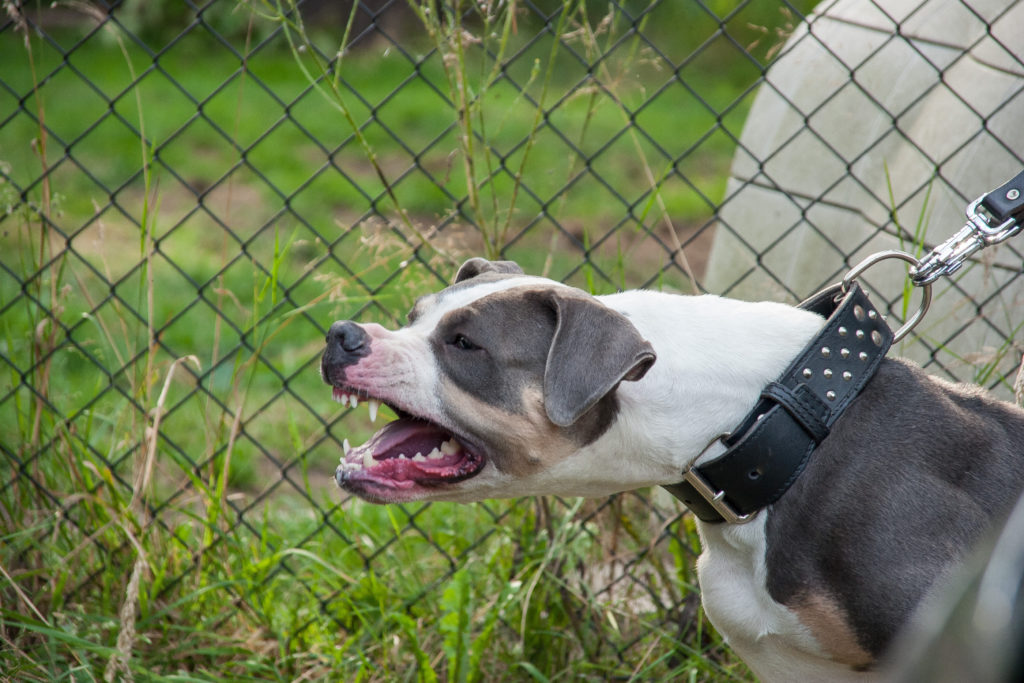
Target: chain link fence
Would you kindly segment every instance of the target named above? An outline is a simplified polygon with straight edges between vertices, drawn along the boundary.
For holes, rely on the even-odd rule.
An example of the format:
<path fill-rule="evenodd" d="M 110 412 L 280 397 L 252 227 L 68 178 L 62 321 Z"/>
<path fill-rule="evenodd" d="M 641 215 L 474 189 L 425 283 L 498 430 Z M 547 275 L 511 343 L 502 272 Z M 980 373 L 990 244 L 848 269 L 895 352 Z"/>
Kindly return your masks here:
<path fill-rule="evenodd" d="M 1004 0 L 906 0 L 611 2 L 299 2 L 299 10 L 275 2 L 164 2 L 5 2 L 0 27 L 0 459 L 7 473 L 0 485 L 0 632 L 11 677 L 40 680 L 60 667 L 122 677 L 182 672 L 275 678 L 298 674 L 429 681 L 428 670 L 489 672 L 488 679 L 565 675 L 608 680 L 691 674 L 722 681 L 745 674 L 701 619 L 691 565 L 699 549 L 691 521 L 672 498 L 650 490 L 597 501 L 550 499 L 375 507 L 340 496 L 331 479 L 343 441 L 372 433 L 366 414 L 333 404 L 316 371 L 324 333 L 337 318 L 400 324 L 416 295 L 444 286 L 462 259 L 475 254 L 518 260 L 526 269 L 600 293 L 633 286 L 796 301 L 818 290 L 878 248 L 927 249 L 959 229 L 963 205 L 1024 166 L 1023 10 Z M 940 373 L 1010 393 L 1020 356 L 1021 246 L 1010 242 L 974 262 L 940 291 L 928 324 L 900 350 Z M 865 276 L 896 323 L 915 305 L 899 271 Z"/>

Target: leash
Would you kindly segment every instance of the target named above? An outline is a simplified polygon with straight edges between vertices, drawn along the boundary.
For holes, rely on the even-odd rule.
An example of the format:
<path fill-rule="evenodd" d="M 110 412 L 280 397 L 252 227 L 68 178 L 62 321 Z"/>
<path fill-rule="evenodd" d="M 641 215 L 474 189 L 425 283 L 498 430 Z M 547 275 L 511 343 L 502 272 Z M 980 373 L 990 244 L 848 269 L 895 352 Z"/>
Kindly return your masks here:
<path fill-rule="evenodd" d="M 851 269 L 840 282 L 830 286 L 798 306 L 826 317 L 825 325 L 777 380 L 768 384 L 754 407 L 734 430 L 716 437 L 704 450 L 719 442 L 727 449 L 724 454 L 702 465 L 689 467 L 680 483 L 663 486 L 703 521 L 741 524 L 752 520 L 761 509 L 777 501 L 801 474 L 816 447 L 827 437 L 833 424 L 871 379 L 893 343 L 905 337 L 925 316 L 932 299 L 931 286 L 939 277 L 953 275 L 976 251 L 1002 242 L 1017 234 L 1024 225 L 1024 171 L 971 203 L 966 209 L 967 221 L 964 228 L 920 259 L 896 249 L 875 253 Z M 897 258 L 911 264 L 909 275 L 912 284 L 922 289 L 922 300 L 917 310 L 894 334 L 856 280 L 863 272 L 880 261 Z"/>

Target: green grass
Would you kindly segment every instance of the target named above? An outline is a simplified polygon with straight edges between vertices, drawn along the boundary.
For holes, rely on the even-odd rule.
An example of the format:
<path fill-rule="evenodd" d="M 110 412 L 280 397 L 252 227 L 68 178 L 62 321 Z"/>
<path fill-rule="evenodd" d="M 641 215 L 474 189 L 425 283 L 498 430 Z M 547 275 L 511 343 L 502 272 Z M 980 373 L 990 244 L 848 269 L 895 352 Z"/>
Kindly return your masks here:
<path fill-rule="evenodd" d="M 324 327 L 337 318 L 399 323 L 416 296 L 441 286 L 461 258 L 494 249 L 528 268 L 600 292 L 645 282 L 667 264 L 664 248 L 707 220 L 720 196 L 757 70 L 722 38 L 681 69 L 687 87 L 674 83 L 654 51 L 629 35 L 621 17 L 603 25 L 593 6 L 576 5 L 566 20 L 578 54 L 598 65 L 589 79 L 576 56 L 533 38 L 528 20 L 486 43 L 516 57 L 505 71 L 529 96 L 493 73 L 483 48 L 468 41 L 462 57 L 473 129 L 483 137 L 469 151 L 451 106 L 453 73 L 437 54 L 414 66 L 396 47 L 374 42 L 344 56 L 337 95 L 312 91 L 298 66 L 316 73 L 309 46 L 337 49 L 338 33 L 317 31 L 297 61 L 281 37 L 252 52 L 273 26 L 257 18 L 246 64 L 202 29 L 141 31 L 157 58 L 110 24 L 94 33 L 88 20 L 49 23 L 28 45 L 12 26 L 0 33 L 0 266 L 0 459 L 10 470 L 0 491 L 0 672 L 14 680 L 502 680 L 734 680 L 748 675 L 708 626 L 697 606 L 694 583 L 695 531 L 674 501 L 652 500 L 650 492 L 593 502 L 556 499 L 379 507 L 340 498 L 331 478 L 342 437 L 357 442 L 371 434 L 365 417 L 333 404 L 315 369 Z M 667 2 L 641 30 L 658 38 L 660 49 L 679 61 L 718 26 L 700 10 Z M 453 44 L 424 33 L 402 44 L 415 57 Z M 232 15 L 227 40 L 245 54 L 247 15 Z M 727 27 L 749 45 L 748 23 L 776 13 L 735 16 Z M 689 291 L 691 279 L 670 268 L 655 284 Z M 353 136 L 342 111 L 361 128 L 362 141 Z M 733 4 L 715 2 L 723 17 Z"/>

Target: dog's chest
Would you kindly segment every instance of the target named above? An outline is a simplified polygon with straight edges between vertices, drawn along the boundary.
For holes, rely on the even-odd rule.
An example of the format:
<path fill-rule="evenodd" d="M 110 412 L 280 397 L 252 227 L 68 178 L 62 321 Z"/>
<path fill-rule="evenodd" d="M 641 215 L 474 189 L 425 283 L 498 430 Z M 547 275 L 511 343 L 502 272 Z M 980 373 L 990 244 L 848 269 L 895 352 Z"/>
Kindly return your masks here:
<path fill-rule="evenodd" d="M 832 661 L 810 630 L 792 610 L 772 599 L 767 589 L 765 513 L 754 521 L 743 526 L 699 524 L 703 548 L 697 566 L 704 608 L 710 620 L 735 651 L 764 683 L 776 681 L 866 681 L 865 674 L 851 671 L 849 667 Z"/>

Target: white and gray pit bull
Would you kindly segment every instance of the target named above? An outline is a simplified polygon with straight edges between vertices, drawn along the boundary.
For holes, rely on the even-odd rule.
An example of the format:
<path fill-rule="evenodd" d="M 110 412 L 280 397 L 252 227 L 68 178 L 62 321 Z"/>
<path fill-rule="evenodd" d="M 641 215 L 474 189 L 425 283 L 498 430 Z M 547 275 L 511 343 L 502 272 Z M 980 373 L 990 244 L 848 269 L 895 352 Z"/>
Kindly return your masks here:
<path fill-rule="evenodd" d="M 675 484 L 689 466 L 718 456 L 724 447 L 708 444 L 743 420 L 767 384 L 779 375 L 824 324 L 819 315 L 787 305 L 637 291 L 598 297 L 547 279 L 528 276 L 514 263 L 473 259 L 461 266 L 453 286 L 417 300 L 407 326 L 392 332 L 377 324 L 334 323 L 328 334 L 320 372 L 338 400 L 354 405 L 367 400 L 372 418 L 382 402 L 399 416 L 361 447 L 349 447 L 335 477 L 342 488 L 374 503 L 421 500 L 468 501 L 547 494 L 595 497 L 647 486 Z M 920 602 L 939 587 L 979 538 L 1008 514 L 1024 485 L 1024 411 L 970 388 L 931 378 L 910 363 L 887 359 L 814 452 L 794 486 L 746 525 L 697 522 L 703 549 L 697 565 L 707 616 L 758 677 L 766 681 L 862 681 L 882 677 L 877 665 L 892 639 Z"/>

